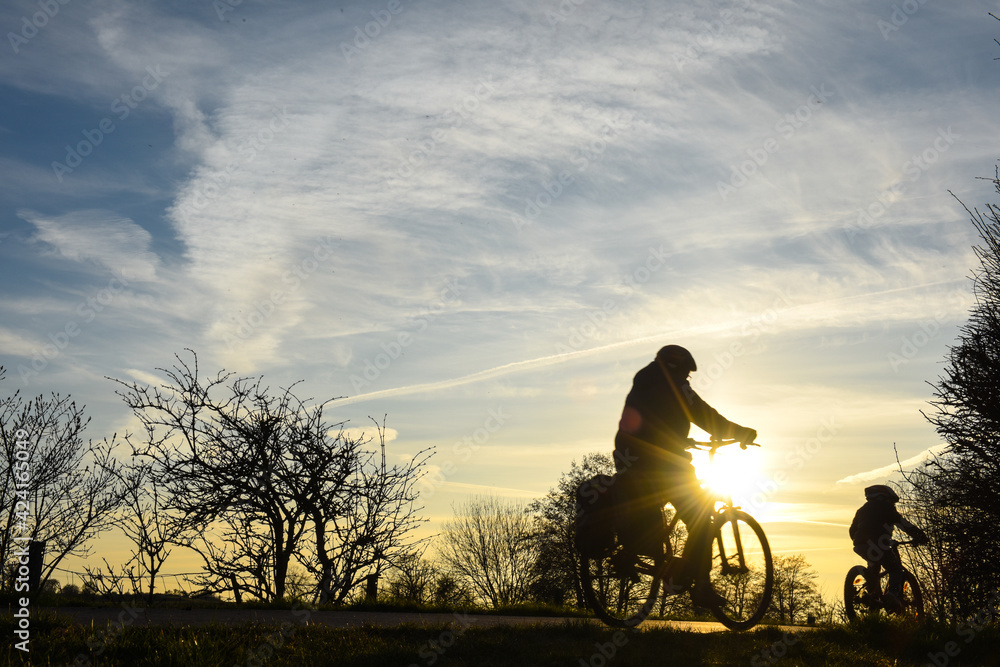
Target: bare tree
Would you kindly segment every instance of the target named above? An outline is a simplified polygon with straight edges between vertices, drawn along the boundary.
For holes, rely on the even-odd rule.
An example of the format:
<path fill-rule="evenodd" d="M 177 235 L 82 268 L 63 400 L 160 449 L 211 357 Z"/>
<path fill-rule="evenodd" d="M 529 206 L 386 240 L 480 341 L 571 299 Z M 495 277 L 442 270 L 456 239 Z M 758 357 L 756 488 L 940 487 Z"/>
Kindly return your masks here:
<path fill-rule="evenodd" d="M 300 566 L 291 566 L 287 575 L 286 592 L 286 597 L 295 601 L 305 602 L 311 598 L 315 589 L 315 579 L 305 569 Z"/>
<path fill-rule="evenodd" d="M 431 602 L 434 596 L 434 585 L 438 572 L 434 565 L 425 559 L 422 552 L 418 550 L 403 555 L 397 558 L 388 576 L 388 595 L 393 600 L 423 604 Z"/>
<path fill-rule="evenodd" d="M 184 532 L 180 544 L 194 550 L 202 559 L 202 572 L 189 579 L 201 594 L 231 592 L 238 603 L 246 596 L 261 600 L 279 600 L 284 597 L 288 571 L 291 565 L 293 552 L 282 548 L 281 533 L 259 515 L 244 509 L 224 511 L 202 528 Z"/>
<path fill-rule="evenodd" d="M 273 394 L 260 378 L 239 378 L 224 372 L 202 379 L 195 353 L 190 363 L 175 355 L 177 364 L 162 371 L 169 381 L 157 388 L 121 381 L 119 394 L 144 426 L 144 436 L 129 438 L 135 457 L 149 464 L 152 475 L 163 482 L 167 511 L 186 520 L 177 533 L 188 536 L 182 543 L 199 552 L 204 562 L 204 574 L 197 582 L 206 592 L 232 591 L 239 599 L 244 593 L 263 600 L 283 599 L 290 564 L 296 559 L 317 578 L 316 596 L 333 601 L 342 600 L 361 579 L 378 571 L 399 550 L 405 550 L 410 532 L 418 524 L 415 485 L 430 452 L 419 452 L 406 464 L 388 465 L 383 433 L 377 453 L 366 449 L 367 441 L 346 435 L 341 424 L 331 425 L 323 419 L 324 403 L 308 405 L 288 388 Z"/>
<path fill-rule="evenodd" d="M 122 596 L 126 594 L 126 584 L 130 585 L 133 593 L 138 592 L 140 583 L 133 565 L 129 562 L 116 568 L 108 562 L 106 558 L 102 558 L 105 567 L 93 567 L 89 565 L 84 565 L 84 589 L 92 591 L 102 596 Z"/>
<path fill-rule="evenodd" d="M 454 510 L 454 518 L 445 523 L 438 547 L 442 563 L 459 577 L 467 581 L 478 597 L 495 608 L 526 601 L 536 574 L 533 567 L 538 555 L 537 544 L 532 535 L 532 521 L 525 504 L 501 499 L 493 496 L 475 496 Z"/>
<path fill-rule="evenodd" d="M 0 507 L 4 508 L 0 522 L 0 563 L 4 570 L 17 558 L 13 555 L 30 541 L 45 541 L 46 556 L 40 579 L 43 584 L 66 556 L 89 556 L 91 540 L 113 527 L 126 490 L 119 476 L 121 465 L 114 455 L 117 446 L 116 439 L 84 443 L 82 434 L 89 421 L 84 415 L 84 408 L 67 398 L 56 394 L 25 400 L 17 393 L 0 401 L 0 450 L 3 459 L 0 474 Z"/>
<path fill-rule="evenodd" d="M 185 524 L 182 518 L 171 515 L 165 506 L 167 500 L 162 484 L 156 478 L 148 464 L 133 461 L 133 465 L 122 472 L 126 491 L 124 505 L 118 526 L 134 546 L 132 550 L 132 557 L 126 565 L 136 564 L 136 594 L 145 591 L 148 603 L 152 603 L 158 575 L 171 551 L 171 547 L 183 540 Z"/>
<path fill-rule="evenodd" d="M 475 595 L 464 580 L 460 579 L 448 572 L 438 572 L 433 583 L 432 603 L 453 607 L 462 607 L 474 604 Z"/>
<path fill-rule="evenodd" d="M 402 555 L 420 547 L 427 538 L 415 539 L 412 532 L 425 520 L 419 517 L 417 485 L 431 452 L 423 449 L 401 464 L 388 464 L 384 424 L 375 422 L 379 446 L 374 452 L 364 449 L 371 441 L 349 438 L 341 431 L 337 438 L 340 447 L 332 450 L 313 447 L 298 453 L 306 476 L 298 501 L 307 511 L 314 537 L 301 552 L 303 563 L 319 580 L 317 596 L 320 600 L 335 603 L 342 602 L 359 582 L 370 576 L 378 577 Z"/>
<path fill-rule="evenodd" d="M 223 546 L 196 537 L 184 542 L 204 558 L 207 578 L 199 583 L 208 591 L 226 590 L 235 578 L 259 599 L 280 599 L 284 594 L 285 575 L 297 541 L 306 527 L 304 511 L 273 491 L 279 484 L 275 477 L 286 442 L 282 428 L 295 421 L 295 399 L 289 390 L 274 398 L 260 382 L 222 372 L 207 379 L 200 378 L 197 357 L 192 351 L 193 361 L 190 365 L 177 356 L 178 365 L 162 370 L 170 382 L 157 388 L 116 380 L 124 388 L 118 392 L 145 428 L 144 438 L 128 437 L 135 457 L 148 464 L 153 475 L 164 482 L 169 510 L 186 518 L 186 534 L 202 534 L 217 520 L 227 525 L 228 531 L 223 532 Z M 262 538 L 257 535 L 266 535 L 266 549 L 260 549 Z"/>
<path fill-rule="evenodd" d="M 752 570 L 742 574 L 717 577 L 713 582 L 715 589 L 728 600 L 730 605 L 737 616 L 743 616 L 751 606 L 755 609 L 760 599 L 765 583 L 765 572 L 758 570 Z M 681 605 L 687 601 L 688 596 L 675 596 Z"/>
<path fill-rule="evenodd" d="M 808 614 L 818 615 L 822 605 L 822 599 L 815 581 L 818 576 L 801 554 L 786 556 L 773 556 L 774 572 L 774 583 L 772 591 L 772 612 L 781 623 L 793 623 L 804 620 Z"/>

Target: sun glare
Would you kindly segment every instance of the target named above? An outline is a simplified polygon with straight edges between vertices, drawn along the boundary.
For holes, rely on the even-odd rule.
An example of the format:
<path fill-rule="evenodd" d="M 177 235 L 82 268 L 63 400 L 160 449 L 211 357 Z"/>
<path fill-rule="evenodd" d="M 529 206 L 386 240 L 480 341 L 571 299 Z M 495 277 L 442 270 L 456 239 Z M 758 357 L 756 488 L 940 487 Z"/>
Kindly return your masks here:
<path fill-rule="evenodd" d="M 758 448 L 752 447 L 742 451 L 736 444 L 721 449 L 717 452 L 714 461 L 710 464 L 707 452 L 693 452 L 693 459 L 698 477 L 704 486 L 717 493 L 732 496 L 736 502 L 749 498 L 761 490 L 761 454 Z"/>

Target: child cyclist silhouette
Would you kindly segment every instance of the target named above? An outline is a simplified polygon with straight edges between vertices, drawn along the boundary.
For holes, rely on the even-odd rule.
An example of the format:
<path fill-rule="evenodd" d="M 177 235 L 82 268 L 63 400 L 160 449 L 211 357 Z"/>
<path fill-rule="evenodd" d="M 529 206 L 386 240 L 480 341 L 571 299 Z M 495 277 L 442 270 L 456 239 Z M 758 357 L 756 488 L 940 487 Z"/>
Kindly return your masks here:
<path fill-rule="evenodd" d="M 865 488 L 866 503 L 858 509 L 849 530 L 854 552 L 867 561 L 867 575 L 869 602 L 873 604 L 883 604 L 888 611 L 898 612 L 902 607 L 902 582 L 903 568 L 897 551 L 891 548 L 893 530 L 897 526 L 909 535 L 919 544 L 929 543 L 925 532 L 904 518 L 895 507 L 900 498 L 892 488 L 886 485 L 876 485 Z M 881 591 L 880 572 L 883 567 L 890 577 L 884 596 Z"/>
<path fill-rule="evenodd" d="M 659 350 L 654 361 L 639 371 L 627 396 L 615 440 L 615 460 L 618 480 L 618 499 L 621 509 L 618 530 L 623 549 L 622 562 L 633 563 L 635 555 L 658 556 L 663 553 L 661 511 L 667 500 L 671 503 L 688 529 L 688 539 L 684 551 L 684 569 L 676 580 L 693 581 L 692 600 L 698 606 L 709 607 L 725 604 L 726 600 L 714 591 L 709 580 L 710 560 L 704 553 L 710 547 L 708 525 L 715 499 L 700 486 L 687 446 L 691 422 L 717 438 L 738 440 L 743 444 L 751 444 L 757 436 L 756 430 L 740 426 L 724 418 L 696 394 L 689 384 L 689 375 L 698 369 L 689 350 L 676 345 L 668 345 Z"/>

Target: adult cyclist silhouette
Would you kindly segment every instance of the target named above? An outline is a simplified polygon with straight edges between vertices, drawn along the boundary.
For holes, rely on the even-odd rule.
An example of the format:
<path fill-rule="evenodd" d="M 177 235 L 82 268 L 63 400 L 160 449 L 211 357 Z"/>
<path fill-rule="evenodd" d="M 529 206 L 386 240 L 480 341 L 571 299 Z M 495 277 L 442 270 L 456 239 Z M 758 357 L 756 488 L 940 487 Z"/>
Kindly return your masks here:
<path fill-rule="evenodd" d="M 700 486 L 687 446 L 691 423 L 695 424 L 716 438 L 737 440 L 744 444 L 753 443 L 757 431 L 728 421 L 696 394 L 689 382 L 689 375 L 698 368 L 689 350 L 677 345 L 667 345 L 658 351 L 655 359 L 634 376 L 632 388 L 627 396 L 615 440 L 615 461 L 619 480 L 616 484 L 620 506 L 619 534 L 624 552 L 623 562 L 632 562 L 637 554 L 652 556 L 662 554 L 661 508 L 669 500 L 688 529 L 688 538 L 684 550 L 684 566 L 679 576 L 674 574 L 674 583 L 693 580 L 692 600 L 696 605 L 707 607 L 727 602 L 714 591 L 709 580 L 710 559 L 705 556 L 705 550 L 710 547 L 708 527 L 709 513 L 714 505 L 714 498 Z"/>

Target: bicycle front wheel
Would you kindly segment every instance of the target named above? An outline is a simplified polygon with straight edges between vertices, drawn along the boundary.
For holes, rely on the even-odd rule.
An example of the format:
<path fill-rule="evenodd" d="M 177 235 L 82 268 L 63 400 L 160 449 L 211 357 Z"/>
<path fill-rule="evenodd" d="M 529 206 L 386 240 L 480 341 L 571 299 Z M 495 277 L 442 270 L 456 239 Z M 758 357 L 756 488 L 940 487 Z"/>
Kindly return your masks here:
<path fill-rule="evenodd" d="M 712 614 L 726 627 L 735 630 L 746 630 L 760 622 L 770 604 L 774 582 L 773 562 L 768 542 L 762 528 L 756 520 L 743 511 L 732 509 L 719 516 L 722 522 L 713 526 L 711 580 L 715 590 L 727 600 L 729 604 L 711 609 Z"/>
<path fill-rule="evenodd" d="M 903 574 L 902 593 L 900 601 L 902 602 L 902 608 L 894 613 L 903 618 L 918 620 L 922 619 L 924 612 L 923 599 L 921 589 L 914 575 L 908 571 L 904 570 Z M 889 572 L 882 572 L 883 599 L 888 589 L 889 576 Z"/>
<path fill-rule="evenodd" d="M 651 612 L 659 591 L 665 557 L 656 558 L 639 556 L 627 560 L 622 553 L 619 546 L 609 557 L 580 557 L 580 574 L 584 595 L 589 606 L 602 621 L 612 627 L 629 628 L 639 625 Z"/>

